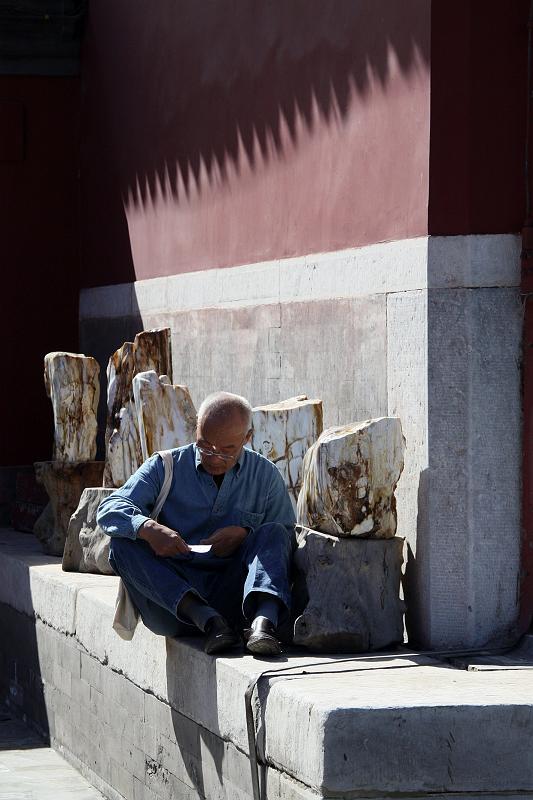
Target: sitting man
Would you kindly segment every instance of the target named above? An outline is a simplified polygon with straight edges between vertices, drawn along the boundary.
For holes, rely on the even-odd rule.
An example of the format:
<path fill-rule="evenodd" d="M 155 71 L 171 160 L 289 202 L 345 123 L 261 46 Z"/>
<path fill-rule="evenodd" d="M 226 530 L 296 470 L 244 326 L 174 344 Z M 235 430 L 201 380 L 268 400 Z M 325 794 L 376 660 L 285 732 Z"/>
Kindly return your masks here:
<path fill-rule="evenodd" d="M 164 480 L 164 464 L 158 453 L 151 456 L 124 485 L 100 504 L 97 520 L 102 529 L 111 536 L 110 564 L 122 580 L 145 625 L 156 633 L 168 636 L 191 635 L 195 626 L 206 633 L 205 651 L 210 654 L 228 650 L 241 640 L 233 627 L 246 619 L 252 622 L 246 649 L 255 654 L 274 655 L 282 651 L 276 635 L 276 626 L 288 613 L 290 602 L 289 574 L 295 517 L 286 487 L 276 466 L 261 455 L 243 447 L 251 438 L 251 407 L 244 398 L 228 393 L 217 393 L 206 398 L 199 409 L 196 443 L 173 450 L 173 476 L 170 491 L 157 521 L 149 518 Z M 212 545 L 208 553 L 191 552 L 189 545 Z"/>

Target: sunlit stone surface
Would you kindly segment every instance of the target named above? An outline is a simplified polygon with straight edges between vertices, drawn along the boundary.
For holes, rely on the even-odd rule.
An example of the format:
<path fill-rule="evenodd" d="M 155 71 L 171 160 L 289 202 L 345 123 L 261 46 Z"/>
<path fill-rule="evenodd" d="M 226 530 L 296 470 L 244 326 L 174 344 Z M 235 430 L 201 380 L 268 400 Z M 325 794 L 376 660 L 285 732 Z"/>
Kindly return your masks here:
<path fill-rule="evenodd" d="M 296 619 L 294 627 L 294 643 L 313 650 L 332 653 L 351 652 L 363 652 L 383 648 L 403 640 L 403 615 L 405 608 L 399 594 L 404 540 L 396 537 L 389 540 L 340 538 L 302 528 L 298 532 L 299 545 L 294 558 L 295 572 L 294 603 L 301 612 Z"/>
<path fill-rule="evenodd" d="M 369 536 L 381 538 L 394 537 L 396 530 L 396 504 L 394 492 L 403 468 L 405 443 L 399 418 L 385 417 L 326 430 L 308 451 L 304 461 L 302 490 L 299 497 L 297 517 L 300 524 L 318 531 L 339 536 Z"/>
<path fill-rule="evenodd" d="M 107 445 L 107 459 L 104 474 L 104 485 L 112 487 L 121 487 L 131 475 L 136 471 L 143 461 L 138 426 L 137 412 L 133 400 L 129 400 L 121 409 L 118 416 L 117 426 L 112 432 Z"/>
<path fill-rule="evenodd" d="M 136 415 L 133 408 L 133 395 L 132 382 L 135 375 L 144 371 L 153 370 L 159 375 L 168 375 L 172 380 L 171 343 L 171 332 L 169 328 L 144 331 L 136 335 L 134 342 L 126 342 L 110 357 L 107 369 L 108 388 L 107 393 L 107 402 L 108 412 L 105 437 L 106 447 L 106 464 L 104 479 L 104 486 L 121 486 L 142 462 L 141 449 Z"/>
<path fill-rule="evenodd" d="M 50 461 L 48 462 L 38 462 L 34 465 L 37 480 L 45 486 L 50 502 L 34 525 L 34 533 L 41 542 L 45 553 L 62 557 L 70 519 L 79 503 L 83 490 L 88 487 L 101 485 L 104 466 L 104 462 L 92 461 L 82 462 Z"/>
<path fill-rule="evenodd" d="M 295 507 L 301 487 L 303 458 L 307 450 L 318 438 L 322 431 L 323 423 L 322 401 L 317 399 L 309 400 L 304 394 L 275 404 L 258 406 L 253 409 L 253 435 L 251 443 L 252 449 L 262 454 L 275 463 L 282 475 Z"/>
<path fill-rule="evenodd" d="M 154 370 L 138 373 L 133 379 L 133 392 L 143 461 L 156 451 L 178 447 L 194 441 L 196 428 L 196 412 L 187 386 L 172 385 L 167 375 L 158 375 Z"/>
<path fill-rule="evenodd" d="M 104 574 L 114 574 L 108 562 L 110 537 L 102 531 L 96 522 L 97 509 L 101 501 L 112 493 L 113 488 L 96 487 L 84 489 L 77 508 L 70 519 L 63 556 L 62 568 L 66 571 L 74 571 Z"/>
<path fill-rule="evenodd" d="M 52 402 L 54 421 L 54 439 L 53 460 L 76 462 L 93 460 L 96 454 L 97 421 L 96 417 L 100 391 L 99 378 L 100 367 L 95 359 L 84 355 L 64 352 L 51 352 L 46 355 L 44 361 L 44 376 L 46 391 Z"/>

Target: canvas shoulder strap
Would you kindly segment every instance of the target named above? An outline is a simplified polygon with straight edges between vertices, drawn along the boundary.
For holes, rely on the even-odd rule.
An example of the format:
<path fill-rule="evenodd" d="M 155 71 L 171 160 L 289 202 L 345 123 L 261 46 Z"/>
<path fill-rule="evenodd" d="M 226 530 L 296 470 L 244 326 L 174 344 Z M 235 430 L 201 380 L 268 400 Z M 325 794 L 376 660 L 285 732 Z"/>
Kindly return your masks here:
<path fill-rule="evenodd" d="M 159 494 L 157 498 L 151 515 L 154 520 L 156 520 L 160 513 L 169 493 L 173 476 L 173 459 L 171 450 L 157 451 L 163 461 L 165 473 L 164 480 Z"/>

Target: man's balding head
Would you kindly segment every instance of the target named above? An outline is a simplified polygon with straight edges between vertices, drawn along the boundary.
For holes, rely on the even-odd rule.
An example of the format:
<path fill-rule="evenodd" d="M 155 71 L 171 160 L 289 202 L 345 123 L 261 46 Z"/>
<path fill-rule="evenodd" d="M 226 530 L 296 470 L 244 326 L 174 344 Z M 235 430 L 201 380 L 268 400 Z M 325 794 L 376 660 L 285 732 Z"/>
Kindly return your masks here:
<path fill-rule="evenodd" d="M 198 413 L 198 425 L 216 420 L 222 422 L 227 422 L 236 418 L 240 419 L 247 431 L 251 428 L 252 412 L 252 408 L 250 404 L 244 397 L 228 392 L 218 392 L 212 394 L 205 398 L 200 407 Z"/>
<path fill-rule="evenodd" d="M 236 462 L 240 455 L 243 445 L 250 439 L 251 431 L 252 408 L 246 399 L 238 395 L 226 392 L 218 392 L 207 397 L 200 406 L 198 413 L 197 436 L 197 444 L 200 449 L 202 464 L 211 475 L 220 475 L 229 470 Z"/>

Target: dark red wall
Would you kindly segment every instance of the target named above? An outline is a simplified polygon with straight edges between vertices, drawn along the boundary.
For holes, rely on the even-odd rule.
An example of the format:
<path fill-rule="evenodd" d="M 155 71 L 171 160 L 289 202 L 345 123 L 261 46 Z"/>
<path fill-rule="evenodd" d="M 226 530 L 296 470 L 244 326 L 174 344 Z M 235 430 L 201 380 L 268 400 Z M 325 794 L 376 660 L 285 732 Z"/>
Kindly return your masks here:
<path fill-rule="evenodd" d="M 433 234 L 503 233 L 520 231 L 525 215 L 524 163 L 527 87 L 527 27 L 529 0 L 467 0 L 432 0 L 431 43 L 431 126 L 429 232 Z"/>
<path fill-rule="evenodd" d="M 3 331 L 1 413 L 3 431 L 0 450 L 0 465 L 21 464 L 52 457 L 52 417 L 50 401 L 46 398 L 43 380 L 43 356 L 51 350 L 77 350 L 77 323 L 79 272 L 78 166 L 79 112 L 79 78 L 21 77 L 0 76 L 0 228 L 2 248 L 2 327 Z"/>
<path fill-rule="evenodd" d="M 91 0 L 82 63 L 83 88 L 82 145 L 82 223 L 83 283 L 88 286 L 329 250 L 424 234 L 427 228 L 429 120 L 429 3 L 425 0 L 299 0 L 271 3 L 260 0 L 163 0 L 132 3 L 127 0 Z"/>

